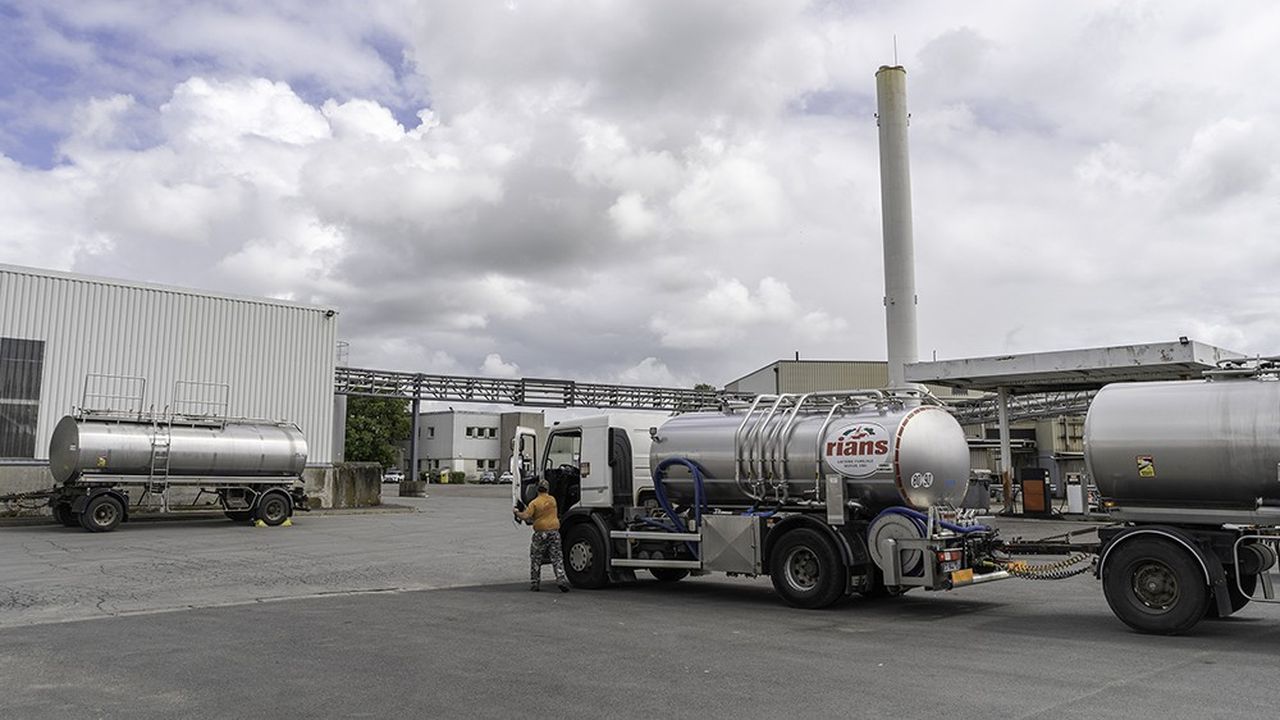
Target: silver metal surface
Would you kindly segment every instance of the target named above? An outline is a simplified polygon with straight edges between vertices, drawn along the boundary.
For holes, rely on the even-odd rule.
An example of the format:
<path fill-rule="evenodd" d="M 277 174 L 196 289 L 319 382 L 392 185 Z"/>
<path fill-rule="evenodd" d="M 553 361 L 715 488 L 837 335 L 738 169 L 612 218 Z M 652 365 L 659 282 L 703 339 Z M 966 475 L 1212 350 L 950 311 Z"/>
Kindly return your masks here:
<path fill-rule="evenodd" d="M 826 502 L 816 495 L 823 474 L 843 477 L 845 497 L 871 509 L 904 504 L 919 508 L 935 505 L 959 505 L 968 489 L 969 451 L 961 426 L 944 410 L 934 406 L 904 403 L 877 406 L 872 404 L 834 415 L 828 425 L 826 407 L 790 418 L 788 413 L 775 413 L 759 427 L 759 434 L 740 433 L 747 410 L 693 412 L 673 417 L 660 427 L 650 451 L 650 472 L 667 458 L 689 459 L 703 468 L 705 497 L 712 506 L 748 506 L 756 502 L 745 492 L 738 476 L 746 471 L 753 473 L 752 480 L 767 488 L 782 488 L 790 498 Z M 692 479 L 687 470 L 677 467 L 669 469 L 665 485 L 669 495 L 681 503 L 692 500 Z M 853 456 L 841 455 L 841 450 L 866 442 L 881 443 L 877 452 Z M 768 437 L 776 430 L 777 448 L 762 454 L 752 437 Z M 750 463 L 741 453 L 756 452 Z M 789 424 L 784 435 L 779 429 Z"/>
<path fill-rule="evenodd" d="M 702 550 L 703 568 L 707 570 L 757 575 L 762 572 L 761 518 L 750 516 L 716 514 L 703 517 L 702 540 Z"/>
<path fill-rule="evenodd" d="M 132 422 L 83 420 L 67 415 L 55 427 L 50 445 L 50 470 L 57 482 L 64 483 L 85 476 L 148 476 L 154 473 L 153 458 L 156 449 L 157 429 L 162 438 L 167 434 L 167 474 L 186 476 L 290 477 L 300 475 L 307 462 L 307 443 L 300 430 L 292 425 L 236 422 L 204 425 L 172 425 L 166 433 L 166 426 Z"/>
<path fill-rule="evenodd" d="M 309 459 L 314 464 L 326 464 L 332 460 L 333 384 L 338 319 L 329 309 L 264 298 L 238 297 L 0 264 L 0 336 L 44 340 L 44 357 L 35 453 L 43 455 L 58 421 L 80 403 L 86 376 L 95 373 L 120 373 L 147 378 L 145 406 L 161 413 L 171 405 L 175 380 L 230 384 L 229 415 L 290 420 L 298 423 L 310 440 Z"/>
<path fill-rule="evenodd" d="M 1253 513 L 1280 509 L 1258 507 L 1260 499 L 1265 505 L 1280 505 L 1280 382 L 1269 379 L 1246 378 L 1108 385 L 1097 394 L 1087 415 L 1084 432 L 1085 459 L 1090 474 L 1104 499 L 1113 501 L 1128 513 L 1140 512 L 1140 506 L 1160 506 L 1164 509 L 1192 508 L 1195 514 L 1215 509 Z"/>

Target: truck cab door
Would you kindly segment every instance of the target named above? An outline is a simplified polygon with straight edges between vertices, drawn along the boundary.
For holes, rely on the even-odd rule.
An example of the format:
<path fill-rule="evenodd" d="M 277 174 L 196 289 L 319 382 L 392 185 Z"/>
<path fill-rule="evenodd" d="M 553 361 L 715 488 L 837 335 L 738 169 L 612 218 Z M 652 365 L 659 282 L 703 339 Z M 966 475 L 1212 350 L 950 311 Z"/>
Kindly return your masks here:
<path fill-rule="evenodd" d="M 538 476 L 536 471 L 537 447 L 537 433 L 529 428 L 517 426 L 512 441 L 512 450 L 509 468 L 511 475 L 512 506 L 523 510 L 528 501 L 536 497 Z"/>

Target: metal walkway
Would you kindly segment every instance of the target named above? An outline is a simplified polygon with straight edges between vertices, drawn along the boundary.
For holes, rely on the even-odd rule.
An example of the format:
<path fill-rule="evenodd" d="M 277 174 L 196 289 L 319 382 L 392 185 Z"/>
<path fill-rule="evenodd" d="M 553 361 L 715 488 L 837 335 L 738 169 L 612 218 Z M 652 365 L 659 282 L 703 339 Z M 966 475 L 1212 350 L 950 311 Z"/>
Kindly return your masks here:
<path fill-rule="evenodd" d="M 345 367 L 337 367 L 335 375 L 335 392 L 339 394 L 398 398 L 423 401 L 474 402 L 545 408 L 587 407 L 639 410 L 677 411 L 716 406 L 724 399 L 745 397 L 739 394 L 689 389 L 586 383 L 556 379 L 471 377 L 397 372 Z"/>
<path fill-rule="evenodd" d="M 750 400 L 754 395 L 711 390 L 585 383 L 568 380 L 525 378 L 520 379 L 425 374 L 343 367 L 337 367 L 334 391 L 339 394 L 402 398 L 408 400 L 487 403 L 544 408 L 569 408 L 574 407 L 634 410 L 681 411 L 717 406 L 724 400 Z M 1045 393 L 1015 397 L 1009 401 L 1009 416 L 1011 420 L 1044 418 L 1084 413 L 1096 390 Z M 950 409 L 962 424 L 996 423 L 998 412 L 996 397 L 991 397 L 957 403 Z"/>

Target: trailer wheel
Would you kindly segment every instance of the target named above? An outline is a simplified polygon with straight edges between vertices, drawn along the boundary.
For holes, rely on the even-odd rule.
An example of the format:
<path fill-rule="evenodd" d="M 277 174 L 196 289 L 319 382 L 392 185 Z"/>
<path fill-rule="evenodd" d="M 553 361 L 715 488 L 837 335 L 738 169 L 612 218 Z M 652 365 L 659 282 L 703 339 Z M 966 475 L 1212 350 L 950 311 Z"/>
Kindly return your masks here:
<path fill-rule="evenodd" d="M 649 571 L 657 581 L 666 583 L 675 582 L 685 578 L 689 574 L 688 570 L 677 568 L 650 568 Z"/>
<path fill-rule="evenodd" d="M 259 499 L 256 510 L 256 518 L 261 520 L 265 524 L 269 526 L 280 526 L 291 514 L 290 500 L 288 496 L 278 491 L 268 491 Z"/>
<path fill-rule="evenodd" d="M 841 597 L 848 583 L 848 570 L 841 560 L 838 550 L 829 539 L 813 529 L 799 528 L 786 533 L 776 544 L 771 552 L 770 573 L 774 588 L 786 602 L 796 607 L 815 609 L 829 606 Z"/>
<path fill-rule="evenodd" d="M 1113 550 L 1102 572 L 1104 594 L 1112 610 L 1121 621 L 1139 632 L 1170 635 L 1183 633 L 1193 627 L 1205 614 L 1209 605 L 1209 591 L 1200 567 L 1185 549 L 1164 540 L 1145 538 L 1123 542 Z"/>
<path fill-rule="evenodd" d="M 601 588 L 608 584 L 607 559 L 606 550 L 604 542 L 595 526 L 585 521 L 574 525 L 568 529 L 563 540 L 563 544 L 566 576 L 574 587 L 593 589 Z"/>
<path fill-rule="evenodd" d="M 117 499 L 108 494 L 101 494 L 89 500 L 79 518 L 80 525 L 85 529 L 91 532 L 108 532 L 114 530 L 119 524 L 123 516 L 123 507 Z"/>

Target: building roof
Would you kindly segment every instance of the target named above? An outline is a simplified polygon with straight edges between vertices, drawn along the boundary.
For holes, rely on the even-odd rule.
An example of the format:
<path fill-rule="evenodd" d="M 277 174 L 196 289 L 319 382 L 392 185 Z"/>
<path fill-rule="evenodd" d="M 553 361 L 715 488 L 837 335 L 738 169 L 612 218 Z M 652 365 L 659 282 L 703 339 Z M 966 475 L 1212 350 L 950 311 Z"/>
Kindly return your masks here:
<path fill-rule="evenodd" d="M 0 263 L 0 271 L 14 274 L 61 279 L 84 283 L 127 288 L 149 290 L 174 294 L 283 307 L 337 314 L 337 309 L 275 298 L 241 295 L 143 282 L 66 272 L 34 267 L 12 265 Z"/>
<path fill-rule="evenodd" d="M 757 374 L 767 370 L 788 364 L 803 365 L 807 364 L 816 365 L 826 364 L 831 365 L 872 365 L 887 366 L 887 362 L 883 360 L 844 360 L 822 359 L 801 359 L 786 358 L 773 361 L 751 372 L 725 383 L 725 387 L 748 379 Z"/>
<path fill-rule="evenodd" d="M 1111 382 L 1194 379 L 1223 360 L 1244 358 L 1243 354 L 1184 338 L 1172 342 L 1126 345 L 1108 347 L 907 363 L 905 372 L 907 381 L 988 391 L 1004 387 L 1014 393 L 1031 393 L 1097 389 Z"/>

